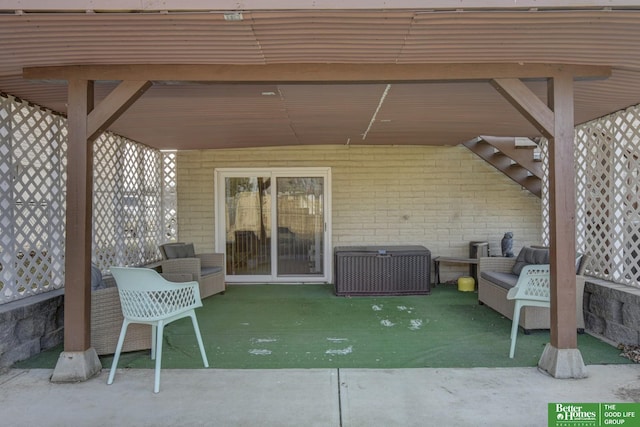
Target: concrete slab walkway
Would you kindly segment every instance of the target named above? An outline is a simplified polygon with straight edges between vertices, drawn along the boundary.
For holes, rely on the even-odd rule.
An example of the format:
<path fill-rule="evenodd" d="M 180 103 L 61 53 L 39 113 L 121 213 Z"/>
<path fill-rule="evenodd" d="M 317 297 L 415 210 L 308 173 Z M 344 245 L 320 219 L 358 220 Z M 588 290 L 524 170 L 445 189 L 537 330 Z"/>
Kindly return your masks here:
<path fill-rule="evenodd" d="M 11 369 L 0 376 L 1 424 L 8 426 L 309 426 L 375 427 L 412 426 L 547 426 L 547 404 L 551 402 L 640 402 L 640 367 L 636 365 L 588 365 L 589 378 L 579 380 L 561 380 L 552 378 L 534 368 L 408 369 L 382 370 L 359 369 L 199 370 L 162 370 L 161 393 L 153 394 L 153 370 L 118 370 L 113 386 L 106 386 L 108 370 L 104 369 L 100 375 L 86 382 L 74 384 L 54 384 L 49 382 L 52 371 L 45 369 Z"/>

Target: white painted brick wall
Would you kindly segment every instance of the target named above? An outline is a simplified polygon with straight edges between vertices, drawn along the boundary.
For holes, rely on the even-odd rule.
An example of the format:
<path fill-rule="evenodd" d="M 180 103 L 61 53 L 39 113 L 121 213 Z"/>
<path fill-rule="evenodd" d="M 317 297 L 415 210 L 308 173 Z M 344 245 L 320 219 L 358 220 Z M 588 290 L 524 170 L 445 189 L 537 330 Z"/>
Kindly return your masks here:
<path fill-rule="evenodd" d="M 319 147 L 292 147 L 257 149 L 186 151 L 177 153 L 178 184 L 178 240 L 194 242 L 198 251 L 213 251 L 214 244 L 214 168 L 245 167 L 332 167 L 332 198 L 333 246 L 356 245 L 418 244 L 428 247 L 434 256 L 468 256 L 470 241 L 489 241 L 492 253 L 500 255 L 500 241 L 505 231 L 514 231 L 514 251 L 525 245 L 541 244 L 541 203 L 539 199 L 506 177 L 462 146 L 323 146 Z M 467 271 L 465 267 L 442 264 L 442 280 L 452 279 Z"/>

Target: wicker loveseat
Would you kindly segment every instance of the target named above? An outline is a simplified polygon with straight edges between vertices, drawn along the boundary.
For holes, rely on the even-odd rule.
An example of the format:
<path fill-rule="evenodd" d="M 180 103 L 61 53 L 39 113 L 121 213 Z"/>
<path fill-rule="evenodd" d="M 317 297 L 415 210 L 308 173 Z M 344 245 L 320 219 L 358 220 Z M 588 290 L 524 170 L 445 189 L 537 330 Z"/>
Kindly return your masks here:
<path fill-rule="evenodd" d="M 102 279 L 104 287 L 92 291 L 91 298 L 91 345 L 96 351 L 98 355 L 113 354 L 115 352 L 123 320 L 119 296 L 115 281 L 112 276 L 106 276 Z M 149 349 L 151 348 L 151 325 L 133 324 L 128 328 L 122 351 L 126 352 Z"/>
<path fill-rule="evenodd" d="M 114 354 L 123 322 L 123 317 L 119 295 L 114 276 L 103 276 L 99 270 L 92 268 L 91 320 L 91 345 L 96 351 L 98 355 Z M 128 328 L 122 351 L 127 352 L 151 349 L 151 325 L 131 324 Z M 192 280 L 192 274 L 170 273 L 162 275 L 168 280 L 175 282 L 184 282 Z"/>
<path fill-rule="evenodd" d="M 188 281 L 194 280 L 199 283 L 201 298 L 205 298 L 218 293 L 222 293 L 226 290 L 224 254 L 220 253 L 211 253 L 195 254 L 193 244 L 179 243 L 170 243 L 159 246 L 164 260 L 161 261 L 161 273 L 169 280 L 176 281 Z M 176 275 L 187 275 L 181 280 L 171 278 Z"/>
<path fill-rule="evenodd" d="M 517 258 L 487 257 L 480 257 L 478 271 L 478 299 L 480 304 L 484 304 L 498 312 L 509 319 L 513 318 L 515 301 L 506 298 L 509 289 L 516 284 L 518 277 L 513 271 L 517 261 L 522 262 L 526 254 L 532 260 L 534 256 L 531 251 L 545 251 L 542 249 L 524 248 Z M 519 324 L 525 331 L 536 329 L 550 329 L 550 312 L 549 308 L 527 306 L 522 308 Z M 586 263 L 586 256 L 582 256 L 578 265 L 576 279 L 576 309 L 577 327 L 579 331 L 584 331 L 583 299 L 585 278 L 582 274 Z M 540 258 L 535 262 L 529 262 L 524 264 L 548 264 L 548 252 L 545 260 L 542 253 L 537 252 L 535 257 Z M 523 250 L 528 253 L 523 254 Z"/>

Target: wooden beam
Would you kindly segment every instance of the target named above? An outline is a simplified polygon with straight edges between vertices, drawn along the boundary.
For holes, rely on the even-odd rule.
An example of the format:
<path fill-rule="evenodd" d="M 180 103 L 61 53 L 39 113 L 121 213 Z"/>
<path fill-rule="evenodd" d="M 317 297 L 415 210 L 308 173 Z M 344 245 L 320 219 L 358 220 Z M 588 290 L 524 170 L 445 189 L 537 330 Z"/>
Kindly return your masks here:
<path fill-rule="evenodd" d="M 185 1 L 181 0 L 166 0 L 162 1 L 142 0 L 93 0 L 89 1 L 67 0 L 57 0 L 52 4 L 38 0 L 3 0 L 4 9 L 38 13 L 49 12 L 79 12 L 86 13 L 89 6 L 97 11 L 121 14 L 125 11 L 142 11 L 140 13 L 161 12 L 170 14 L 174 13 L 195 12 L 212 14 L 215 10 L 220 15 L 239 9 L 251 11 L 268 9 L 274 11 L 305 10 L 315 12 L 343 8 L 351 10 L 377 10 L 381 7 L 410 10 L 427 6 L 424 2 L 413 0 L 395 0 L 391 2 L 380 2 L 380 6 L 375 2 L 361 0 L 344 2 L 340 1 L 286 0 L 273 1 L 265 4 L 264 0 L 244 0 L 240 2 L 233 0 L 204 1 L 200 0 Z M 528 9 L 549 8 L 558 9 L 585 8 L 602 9 L 634 6 L 634 2 L 627 0 L 522 0 L 507 2 L 503 0 L 458 0 L 453 3 L 449 0 L 429 0 L 428 9 L 436 12 L 451 11 L 452 7 L 462 11 L 485 10 L 489 8 L 520 12 Z"/>
<path fill-rule="evenodd" d="M 93 141 L 98 135 L 104 131 L 124 113 L 137 99 L 141 97 L 152 84 L 150 81 L 123 81 L 90 113 L 87 119 L 87 137 L 88 141 Z"/>
<path fill-rule="evenodd" d="M 555 128 L 553 111 L 539 98 L 521 81 L 517 79 L 495 79 L 490 82 L 517 110 L 547 138 L 552 138 Z"/>
<path fill-rule="evenodd" d="M 70 80 L 68 87 L 68 126 L 66 222 L 65 269 L 64 341 L 64 352 L 82 352 L 90 348 L 90 303 L 92 223 L 92 197 L 93 169 L 92 165 L 93 155 L 92 145 L 87 142 L 87 115 L 93 107 L 93 82 L 82 80 Z"/>
<path fill-rule="evenodd" d="M 199 65 L 177 64 L 80 65 L 66 66 L 30 67 L 23 68 L 23 78 L 41 80 L 69 80 L 73 79 L 104 80 L 202 81 L 224 83 L 320 83 L 372 83 L 385 82 L 389 83 L 470 80 L 482 80 L 516 78 L 527 79 L 544 79 L 560 74 L 567 73 L 577 78 L 605 78 L 611 76 L 611 67 L 564 64 L 511 63 L 438 64 L 312 64 L 285 64 L 239 65 L 203 64 Z"/>
<path fill-rule="evenodd" d="M 548 85 L 548 93 L 549 104 L 555 114 L 555 124 L 554 137 L 549 140 L 549 186 L 550 218 L 550 256 L 551 278 L 551 323 L 550 344 L 557 349 L 577 349 L 576 293 L 575 248 L 576 242 L 575 229 L 575 185 L 573 80 L 570 75 L 551 78 Z"/>

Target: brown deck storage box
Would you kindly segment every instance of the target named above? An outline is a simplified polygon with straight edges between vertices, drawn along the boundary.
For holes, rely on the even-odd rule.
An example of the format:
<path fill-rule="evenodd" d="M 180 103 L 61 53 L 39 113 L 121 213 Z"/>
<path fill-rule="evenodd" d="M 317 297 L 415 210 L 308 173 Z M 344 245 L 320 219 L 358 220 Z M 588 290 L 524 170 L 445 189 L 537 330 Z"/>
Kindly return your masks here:
<path fill-rule="evenodd" d="M 335 295 L 397 295 L 430 294 L 430 275 L 431 255 L 429 250 L 423 246 L 347 246 L 334 248 L 335 268 Z"/>

